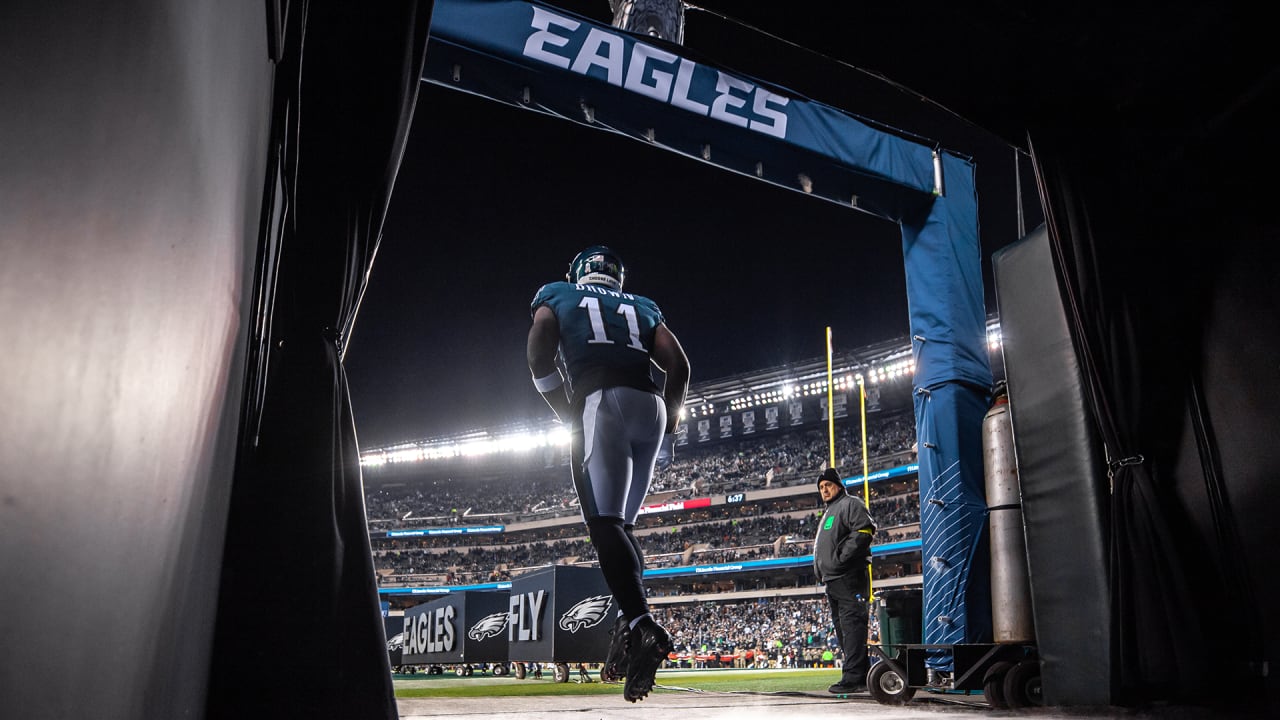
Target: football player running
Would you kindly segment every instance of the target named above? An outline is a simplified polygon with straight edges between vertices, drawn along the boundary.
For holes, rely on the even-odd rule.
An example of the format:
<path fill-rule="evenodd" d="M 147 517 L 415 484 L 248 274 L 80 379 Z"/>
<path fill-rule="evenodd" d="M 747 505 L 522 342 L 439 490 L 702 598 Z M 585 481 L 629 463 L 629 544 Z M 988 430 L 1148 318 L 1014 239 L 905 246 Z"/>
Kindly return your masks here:
<path fill-rule="evenodd" d="M 663 470 L 672 460 L 673 435 L 688 388 L 691 367 L 681 346 L 652 299 L 622 291 L 625 273 L 621 258 L 606 246 L 591 246 L 572 260 L 565 281 L 549 283 L 538 290 L 531 306 L 533 321 L 527 341 L 527 360 L 536 388 L 562 422 L 570 423 L 572 477 L 588 532 L 607 584 L 620 609 L 604 674 L 625 675 L 624 698 L 630 702 L 645 698 L 653 688 L 656 671 L 673 647 L 668 633 L 651 617 L 642 578 L 643 552 L 633 529 L 656 466 Z M 650 372 L 654 364 L 665 373 L 664 387 L 659 389 Z"/>

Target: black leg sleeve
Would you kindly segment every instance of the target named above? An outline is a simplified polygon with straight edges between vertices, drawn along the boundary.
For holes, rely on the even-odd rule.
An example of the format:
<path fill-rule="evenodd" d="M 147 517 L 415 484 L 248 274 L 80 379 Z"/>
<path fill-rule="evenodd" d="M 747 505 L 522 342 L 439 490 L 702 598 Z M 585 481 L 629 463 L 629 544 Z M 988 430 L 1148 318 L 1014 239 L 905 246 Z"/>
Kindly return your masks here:
<path fill-rule="evenodd" d="M 642 579 L 642 556 L 638 552 L 638 543 L 633 544 L 634 538 L 624 531 L 622 519 L 609 517 L 596 517 L 586 522 L 590 538 L 595 547 L 606 583 L 626 618 L 630 621 L 648 612 Z"/>
<path fill-rule="evenodd" d="M 642 574 L 644 569 L 644 552 L 637 538 L 634 534 L 634 525 L 624 525 L 624 531 L 634 550 L 635 554 L 638 559 L 640 569 Z"/>

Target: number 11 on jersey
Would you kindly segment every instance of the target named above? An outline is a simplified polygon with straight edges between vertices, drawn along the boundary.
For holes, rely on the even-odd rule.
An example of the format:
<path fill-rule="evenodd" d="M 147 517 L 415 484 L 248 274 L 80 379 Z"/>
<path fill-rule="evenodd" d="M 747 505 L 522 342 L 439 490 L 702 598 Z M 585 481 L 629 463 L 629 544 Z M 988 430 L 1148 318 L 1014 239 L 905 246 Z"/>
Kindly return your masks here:
<path fill-rule="evenodd" d="M 614 342 L 607 337 L 605 324 L 598 297 L 583 297 L 578 306 L 587 310 L 592 330 L 592 336 L 587 342 L 592 344 L 603 343 L 611 344 Z M 616 313 L 625 317 L 629 334 L 629 341 L 627 347 L 637 350 L 647 352 L 640 340 L 640 330 L 634 305 L 623 303 L 618 306 Z"/>

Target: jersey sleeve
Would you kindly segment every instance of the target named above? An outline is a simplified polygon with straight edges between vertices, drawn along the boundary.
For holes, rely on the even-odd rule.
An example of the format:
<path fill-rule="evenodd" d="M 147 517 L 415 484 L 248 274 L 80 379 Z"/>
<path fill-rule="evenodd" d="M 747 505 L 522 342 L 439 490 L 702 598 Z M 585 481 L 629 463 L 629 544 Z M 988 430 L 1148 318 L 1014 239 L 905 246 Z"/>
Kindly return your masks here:
<path fill-rule="evenodd" d="M 647 301 L 649 309 L 653 316 L 655 326 L 665 324 L 665 319 L 661 311 L 656 303 L 650 299 L 644 298 Z"/>
<path fill-rule="evenodd" d="M 552 284 L 542 285 L 536 293 L 530 305 L 530 312 L 531 316 L 535 313 L 538 307 L 549 302 L 552 294 Z"/>

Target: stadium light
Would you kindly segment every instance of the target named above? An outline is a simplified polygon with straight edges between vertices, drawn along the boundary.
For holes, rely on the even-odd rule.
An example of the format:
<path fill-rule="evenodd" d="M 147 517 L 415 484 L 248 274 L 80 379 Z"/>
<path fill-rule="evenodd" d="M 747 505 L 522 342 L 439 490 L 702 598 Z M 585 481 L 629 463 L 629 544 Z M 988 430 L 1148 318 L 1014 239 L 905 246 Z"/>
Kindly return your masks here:
<path fill-rule="evenodd" d="M 501 453 L 525 453 L 549 446 L 564 447 L 570 444 L 570 434 L 568 429 L 559 424 L 547 429 L 536 431 L 521 430 L 494 436 L 485 433 L 481 436 L 435 442 L 428 445 L 401 446 L 370 451 L 362 454 L 361 465 L 367 468 L 380 467 L 385 465 L 465 457 L 475 457 Z"/>

